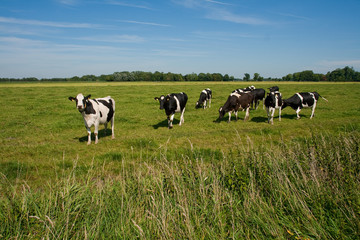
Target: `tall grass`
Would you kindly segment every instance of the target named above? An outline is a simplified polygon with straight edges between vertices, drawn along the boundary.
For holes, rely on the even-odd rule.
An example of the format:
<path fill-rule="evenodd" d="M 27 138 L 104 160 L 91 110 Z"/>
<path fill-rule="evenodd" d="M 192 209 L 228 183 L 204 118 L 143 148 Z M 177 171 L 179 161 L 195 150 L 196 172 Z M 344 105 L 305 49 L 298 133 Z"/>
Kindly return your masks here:
<path fill-rule="evenodd" d="M 359 131 L 353 131 L 345 134 L 333 135 L 317 135 L 294 142 L 275 142 L 271 148 L 252 145 L 250 137 L 246 141 L 245 147 L 234 146 L 232 151 L 228 152 L 194 148 L 180 149 L 169 149 L 161 146 L 156 153 L 148 153 L 145 145 L 139 155 L 115 152 L 109 153 L 100 161 L 95 159 L 87 165 L 79 167 L 75 158 L 69 169 L 60 171 L 54 167 L 54 180 L 45 183 L 42 188 L 34 189 L 27 185 L 26 181 L 10 181 L 2 174 L 0 184 L 0 237 L 8 239 L 154 239 L 357 239 L 360 234 L 360 170 Z"/>

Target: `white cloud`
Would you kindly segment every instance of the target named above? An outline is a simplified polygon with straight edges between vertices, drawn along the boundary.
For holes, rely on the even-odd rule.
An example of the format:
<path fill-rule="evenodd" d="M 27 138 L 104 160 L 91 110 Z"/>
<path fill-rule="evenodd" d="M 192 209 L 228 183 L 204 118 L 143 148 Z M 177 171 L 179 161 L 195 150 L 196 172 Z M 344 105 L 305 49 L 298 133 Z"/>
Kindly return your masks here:
<path fill-rule="evenodd" d="M 211 0 L 204 0 L 207 2 L 217 4 L 231 6 L 234 5 L 229 3 L 217 1 Z"/>
<path fill-rule="evenodd" d="M 166 24 L 162 24 L 150 22 L 135 21 L 131 20 L 124 20 L 120 22 L 131 23 L 135 24 L 148 25 L 156 26 L 165 27 L 171 27 L 171 25 Z"/>
<path fill-rule="evenodd" d="M 133 0 L 132 3 L 125 2 L 123 1 L 110 0 L 106 2 L 108 3 L 108 4 L 121 6 L 135 8 L 145 9 L 150 10 L 155 10 L 150 7 L 143 4 L 139 4 L 133 3 Z"/>
<path fill-rule="evenodd" d="M 73 23 L 59 22 L 43 21 L 27 19 L 10 18 L 6 17 L 0 17 L 0 23 L 17 24 L 23 25 L 42 26 L 50 27 L 65 28 L 100 28 L 104 26 L 102 26 L 97 24 L 81 23 Z"/>
<path fill-rule="evenodd" d="M 223 9 L 213 9 L 213 10 L 209 12 L 206 16 L 206 18 L 210 19 L 215 20 L 225 21 L 239 24 L 258 25 L 267 25 L 271 24 L 271 22 L 258 18 L 252 17 L 248 17 L 240 15 L 237 15 L 232 13 L 227 10 Z"/>

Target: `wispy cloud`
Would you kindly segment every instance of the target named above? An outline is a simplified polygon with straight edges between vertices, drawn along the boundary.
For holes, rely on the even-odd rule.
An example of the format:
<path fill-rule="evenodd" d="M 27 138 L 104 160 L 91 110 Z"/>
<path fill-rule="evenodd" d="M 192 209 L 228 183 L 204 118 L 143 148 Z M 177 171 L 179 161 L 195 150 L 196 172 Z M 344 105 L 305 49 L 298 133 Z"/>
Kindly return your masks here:
<path fill-rule="evenodd" d="M 79 0 L 56 0 L 61 4 L 67 5 L 69 6 L 73 6 L 78 4 Z"/>
<path fill-rule="evenodd" d="M 216 4 L 229 6 L 233 6 L 234 5 L 229 3 L 217 1 L 211 0 L 204 0 L 207 2 Z"/>
<path fill-rule="evenodd" d="M 139 36 L 135 35 L 128 35 L 124 34 L 126 35 L 105 36 L 93 36 L 89 37 L 73 38 L 76 40 L 88 41 L 97 42 L 119 43 L 141 43 L 146 41 L 145 39 Z"/>
<path fill-rule="evenodd" d="M 81 23 L 75 23 L 59 22 L 43 21 L 27 19 L 10 18 L 6 17 L 0 17 L 0 23 L 17 24 L 25 25 L 42 26 L 50 27 L 63 28 L 102 28 L 103 26 L 97 24 Z"/>
<path fill-rule="evenodd" d="M 123 1 L 110 0 L 106 2 L 108 3 L 108 4 L 121 6 L 135 8 L 145 9 L 150 10 L 154 10 L 154 9 L 146 5 L 142 4 L 138 4 L 134 3 L 134 1 L 131 2 L 131 3 Z"/>
<path fill-rule="evenodd" d="M 135 24 L 148 25 L 154 26 L 167 27 L 171 27 L 171 25 L 166 24 L 162 24 L 150 22 L 135 21 L 131 20 L 124 20 L 119 22 L 131 23 Z"/>
<path fill-rule="evenodd" d="M 272 22 L 259 18 L 242 16 L 242 15 L 233 14 L 233 13 L 225 9 L 213 9 L 213 10 L 208 13 L 207 12 L 206 18 L 210 19 L 215 20 L 225 21 L 239 24 L 258 25 L 268 25 Z"/>
<path fill-rule="evenodd" d="M 282 16 L 287 17 L 298 19 L 306 20 L 310 20 L 312 19 L 304 16 L 301 16 L 289 13 L 277 13 L 277 14 Z"/>

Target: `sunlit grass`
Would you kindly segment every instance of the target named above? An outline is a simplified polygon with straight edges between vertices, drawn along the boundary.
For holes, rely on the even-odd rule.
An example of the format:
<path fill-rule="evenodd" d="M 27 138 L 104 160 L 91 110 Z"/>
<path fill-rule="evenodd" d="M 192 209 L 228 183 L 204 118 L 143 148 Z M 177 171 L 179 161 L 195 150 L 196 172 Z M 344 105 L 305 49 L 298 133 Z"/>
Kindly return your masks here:
<path fill-rule="evenodd" d="M 241 239 L 295 239 L 318 238 L 352 239 L 359 234 L 359 221 L 357 217 L 360 211 L 359 192 L 359 108 L 358 84 L 298 83 L 198 83 L 68 83 L 0 84 L 0 93 L 2 126 L 0 132 L 0 238 L 78 238 L 119 238 L 222 239 L 226 238 Z M 213 123 L 218 116 L 218 110 L 232 90 L 251 84 L 265 88 L 278 84 L 284 97 L 289 97 L 297 91 L 317 91 L 328 99 L 328 103 L 320 99 L 313 120 L 309 119 L 311 111 L 305 108 L 301 113 L 302 119 L 295 121 L 295 111 L 286 107 L 281 123 L 274 117 L 274 125 L 267 124 L 266 112 L 261 107 L 250 112 L 250 121 L 243 122 L 244 112 L 239 113 L 240 121 Z M 97 97 L 112 95 L 116 102 L 115 128 L 116 140 L 100 132 L 99 144 L 86 146 L 86 132 L 82 118 L 68 98 L 80 92 Z M 189 97 L 184 126 L 175 125 L 172 130 L 167 129 L 165 112 L 161 111 L 154 97 L 162 94 L 185 91 Z M 210 109 L 194 109 L 201 90 L 208 86 L 213 90 L 214 98 Z"/>

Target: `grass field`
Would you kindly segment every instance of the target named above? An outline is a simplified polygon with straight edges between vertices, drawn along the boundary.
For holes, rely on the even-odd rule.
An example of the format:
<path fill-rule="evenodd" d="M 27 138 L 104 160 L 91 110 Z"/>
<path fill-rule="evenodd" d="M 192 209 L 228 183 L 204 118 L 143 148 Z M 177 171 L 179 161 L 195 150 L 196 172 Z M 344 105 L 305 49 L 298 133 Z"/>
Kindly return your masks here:
<path fill-rule="evenodd" d="M 359 158 L 360 102 L 360 83 L 298 83 L 186 82 L 136 83 L 62 83 L 0 84 L 0 96 L 2 125 L 0 129 L 0 237 L 18 239 L 58 238 L 91 239 L 107 238 L 184 239 L 270 239 L 354 239 L 360 235 L 360 162 Z M 227 123 L 227 116 L 219 123 L 212 122 L 218 117 L 218 110 L 225 102 L 231 90 L 249 85 L 264 89 L 278 84 L 283 97 L 287 98 L 300 91 L 317 91 L 330 102 L 319 100 L 315 113 L 315 118 L 310 120 L 311 109 L 302 109 L 300 120 L 296 120 L 296 112 L 290 108 L 284 108 L 281 123 L 274 117 L 274 125 L 267 124 L 266 111 L 261 107 L 250 112 L 250 121 L 243 122 L 244 112 L 239 112 L 240 120 Z M 115 129 L 116 139 L 112 140 L 110 130 L 105 134 L 101 125 L 98 144 L 86 145 L 87 135 L 82 118 L 68 97 L 81 92 L 96 98 L 110 95 L 116 100 Z M 165 114 L 153 97 L 181 91 L 186 92 L 189 97 L 183 126 L 178 126 L 179 115 L 175 115 L 174 128 L 169 131 Z M 211 87 L 213 94 L 211 109 L 195 109 L 195 104 L 202 89 Z"/>

